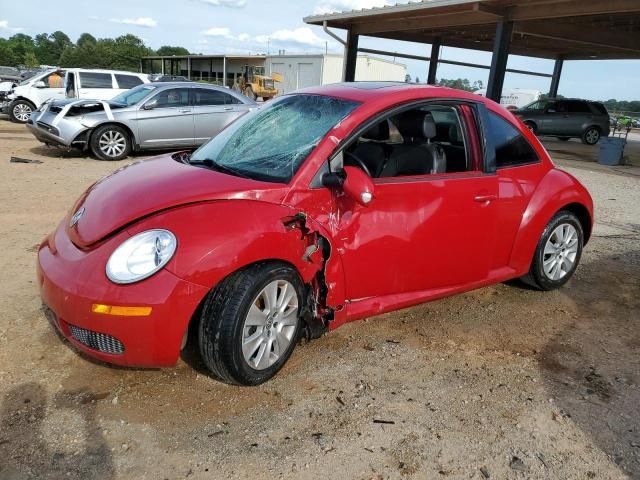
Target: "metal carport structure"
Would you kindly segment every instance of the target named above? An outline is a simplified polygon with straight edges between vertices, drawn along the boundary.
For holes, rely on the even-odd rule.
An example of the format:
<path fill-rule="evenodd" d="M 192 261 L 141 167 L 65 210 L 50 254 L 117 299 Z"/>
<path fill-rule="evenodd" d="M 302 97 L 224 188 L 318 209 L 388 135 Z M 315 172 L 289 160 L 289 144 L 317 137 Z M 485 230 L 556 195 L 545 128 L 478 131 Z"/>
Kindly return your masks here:
<path fill-rule="evenodd" d="M 354 81 L 356 61 L 358 50 L 429 61 L 428 83 L 435 83 L 438 63 L 450 63 L 473 67 L 488 68 L 490 72 L 487 88 L 487 96 L 499 102 L 502 91 L 509 54 L 556 60 L 553 74 L 516 70 L 512 72 L 551 77 L 550 95 L 556 97 L 564 60 L 620 59 L 640 59 L 640 0 L 427 0 L 412 3 L 306 17 L 305 23 L 323 26 L 328 33 L 338 39 L 328 28 L 346 29 L 344 81 Z M 359 38 L 362 36 L 431 44 L 431 55 L 424 57 L 358 48 Z M 441 60 L 439 56 L 441 46 L 493 52 L 491 66 Z"/>

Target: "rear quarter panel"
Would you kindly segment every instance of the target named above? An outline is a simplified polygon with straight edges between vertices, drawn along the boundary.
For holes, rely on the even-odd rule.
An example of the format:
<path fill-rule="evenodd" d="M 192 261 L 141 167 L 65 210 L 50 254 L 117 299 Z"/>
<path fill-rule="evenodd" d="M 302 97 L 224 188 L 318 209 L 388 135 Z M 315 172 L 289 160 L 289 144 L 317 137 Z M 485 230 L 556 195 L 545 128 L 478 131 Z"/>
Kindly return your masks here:
<path fill-rule="evenodd" d="M 537 186 L 525 211 L 515 241 L 509 265 L 518 272 L 518 276 L 526 274 L 529 270 L 535 249 L 544 229 L 554 215 L 565 207 L 571 204 L 580 204 L 586 208 L 593 224 L 593 202 L 590 195 L 586 189 L 575 177 L 564 171 L 553 168 L 543 177 Z"/>

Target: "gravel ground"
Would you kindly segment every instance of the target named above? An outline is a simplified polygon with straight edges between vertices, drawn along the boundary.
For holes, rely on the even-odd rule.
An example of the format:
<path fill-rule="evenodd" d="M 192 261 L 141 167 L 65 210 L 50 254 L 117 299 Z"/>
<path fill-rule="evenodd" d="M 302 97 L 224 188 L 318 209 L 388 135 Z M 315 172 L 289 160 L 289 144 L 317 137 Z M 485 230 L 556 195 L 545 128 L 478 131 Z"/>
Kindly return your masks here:
<path fill-rule="evenodd" d="M 36 245 L 55 226 L 80 193 L 96 179 L 129 162 L 100 162 L 77 154 L 62 156 L 59 151 L 42 147 L 20 126 L 0 121 L 0 307 L 0 479 L 100 479 L 339 478 L 350 479 L 443 478 L 640 479 L 640 177 L 623 170 L 609 170 L 590 163 L 576 162 L 573 144 L 547 145 L 558 162 L 587 185 L 596 201 L 597 225 L 575 278 L 559 292 L 541 293 L 513 284 L 502 284 L 348 325 L 310 344 L 301 345 L 277 379 L 255 389 L 222 385 L 208 377 L 196 357 L 188 352 L 174 369 L 142 370 L 112 368 L 86 360 L 60 341 L 41 314 L 34 269 Z M 8 163 L 13 155 L 43 161 L 39 164 Z"/>

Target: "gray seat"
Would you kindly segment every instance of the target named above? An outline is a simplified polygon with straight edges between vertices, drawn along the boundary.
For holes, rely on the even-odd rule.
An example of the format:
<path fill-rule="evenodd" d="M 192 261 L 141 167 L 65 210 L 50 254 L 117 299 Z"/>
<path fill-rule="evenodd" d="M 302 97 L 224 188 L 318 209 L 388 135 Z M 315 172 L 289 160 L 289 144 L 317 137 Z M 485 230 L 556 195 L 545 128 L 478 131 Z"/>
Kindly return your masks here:
<path fill-rule="evenodd" d="M 436 135 L 436 125 L 431 113 L 418 110 L 413 110 L 394 117 L 394 121 L 404 140 L 403 144 L 394 146 L 386 166 L 381 173 L 382 177 L 434 174 L 447 173 L 446 155 L 442 147 L 437 143 L 431 141 Z"/>
<path fill-rule="evenodd" d="M 379 176 L 386 162 L 387 157 L 387 153 L 385 149 L 385 145 L 377 142 L 385 142 L 389 140 L 389 129 L 388 120 L 383 120 L 366 131 L 360 138 L 367 141 L 359 143 L 351 152 L 365 164 L 371 173 L 371 176 L 375 178 Z M 349 162 L 348 155 L 344 162 Z"/>

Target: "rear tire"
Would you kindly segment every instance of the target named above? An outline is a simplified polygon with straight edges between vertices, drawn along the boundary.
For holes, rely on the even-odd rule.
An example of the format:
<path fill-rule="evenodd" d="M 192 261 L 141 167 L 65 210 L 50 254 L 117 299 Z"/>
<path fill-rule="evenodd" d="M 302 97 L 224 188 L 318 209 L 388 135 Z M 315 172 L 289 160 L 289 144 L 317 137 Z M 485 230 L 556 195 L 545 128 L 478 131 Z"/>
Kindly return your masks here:
<path fill-rule="evenodd" d="M 272 378 L 284 365 L 292 353 L 299 337 L 301 325 L 300 315 L 303 310 L 303 284 L 296 270 L 286 264 L 269 262 L 257 264 L 234 273 L 223 280 L 213 289 L 205 300 L 200 319 L 198 336 L 201 355 L 205 364 L 215 377 L 224 382 L 239 385 L 258 385 Z"/>
<path fill-rule="evenodd" d="M 597 127 L 588 127 L 583 133 L 581 139 L 584 144 L 591 145 L 596 145 L 599 141 L 601 136 L 600 131 Z"/>
<path fill-rule="evenodd" d="M 9 116 L 11 121 L 17 123 L 26 124 L 28 121 L 32 112 L 36 110 L 36 108 L 34 104 L 27 100 L 21 99 L 17 99 L 12 102 L 9 107 Z"/>
<path fill-rule="evenodd" d="M 122 160 L 128 156 L 132 148 L 131 139 L 128 131 L 117 125 L 104 125 L 96 129 L 91 136 L 90 143 L 91 150 L 99 160 L 112 161 Z"/>
<path fill-rule="evenodd" d="M 564 210 L 556 214 L 545 228 L 536 248 L 530 271 L 521 280 L 528 284 L 541 290 L 548 291 L 559 288 L 569 281 L 580 262 L 584 241 L 584 233 L 579 219 L 571 212 Z"/>

